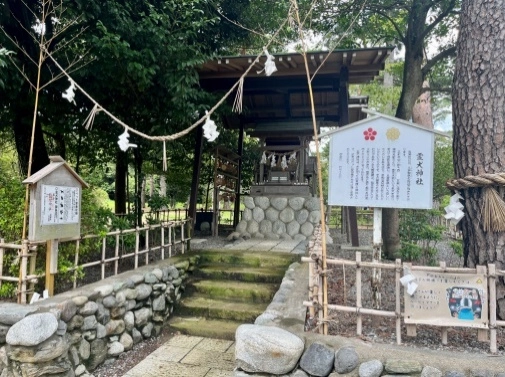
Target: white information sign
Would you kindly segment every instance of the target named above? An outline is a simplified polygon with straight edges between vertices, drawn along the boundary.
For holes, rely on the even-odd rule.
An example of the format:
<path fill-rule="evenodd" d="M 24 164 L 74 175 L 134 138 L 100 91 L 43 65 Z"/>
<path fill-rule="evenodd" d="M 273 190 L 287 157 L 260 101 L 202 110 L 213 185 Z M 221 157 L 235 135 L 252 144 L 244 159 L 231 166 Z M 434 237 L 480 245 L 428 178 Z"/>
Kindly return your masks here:
<path fill-rule="evenodd" d="M 408 208 L 427 209 L 432 208 L 433 162 L 434 136 L 433 132 L 405 122 L 383 117 L 373 117 L 340 129 L 331 135 L 330 148 L 329 192 L 328 204 L 333 205 L 377 207 L 384 208 Z"/>
<path fill-rule="evenodd" d="M 41 225 L 72 224 L 79 223 L 80 219 L 80 210 L 79 205 L 80 191 L 79 187 L 56 186 L 48 185 L 42 185 L 41 210 Z"/>

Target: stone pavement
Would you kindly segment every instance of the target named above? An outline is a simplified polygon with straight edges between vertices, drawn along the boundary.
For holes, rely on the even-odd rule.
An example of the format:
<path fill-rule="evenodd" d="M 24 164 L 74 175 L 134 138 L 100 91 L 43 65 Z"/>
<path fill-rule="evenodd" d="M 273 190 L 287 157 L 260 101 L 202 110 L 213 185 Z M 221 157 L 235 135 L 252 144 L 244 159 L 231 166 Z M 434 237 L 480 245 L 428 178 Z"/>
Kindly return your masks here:
<path fill-rule="evenodd" d="M 226 377 L 230 377 L 234 376 L 235 360 L 235 349 L 233 341 L 214 339 L 183 335 L 176 335 L 125 374 L 124 377 Z"/>

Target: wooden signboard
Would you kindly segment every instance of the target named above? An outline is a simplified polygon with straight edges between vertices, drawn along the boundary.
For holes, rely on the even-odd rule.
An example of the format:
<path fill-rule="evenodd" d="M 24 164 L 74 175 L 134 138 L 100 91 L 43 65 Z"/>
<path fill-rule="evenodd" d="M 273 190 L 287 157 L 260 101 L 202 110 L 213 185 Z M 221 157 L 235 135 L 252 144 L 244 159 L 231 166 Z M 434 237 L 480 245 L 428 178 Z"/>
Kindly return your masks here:
<path fill-rule="evenodd" d="M 417 288 L 412 296 L 405 291 L 405 315 L 404 320 L 406 324 L 422 324 L 449 327 L 449 326 L 468 327 L 484 329 L 488 329 L 488 303 L 487 280 L 485 274 L 465 274 L 437 272 L 416 271 L 412 273 L 416 279 Z"/>

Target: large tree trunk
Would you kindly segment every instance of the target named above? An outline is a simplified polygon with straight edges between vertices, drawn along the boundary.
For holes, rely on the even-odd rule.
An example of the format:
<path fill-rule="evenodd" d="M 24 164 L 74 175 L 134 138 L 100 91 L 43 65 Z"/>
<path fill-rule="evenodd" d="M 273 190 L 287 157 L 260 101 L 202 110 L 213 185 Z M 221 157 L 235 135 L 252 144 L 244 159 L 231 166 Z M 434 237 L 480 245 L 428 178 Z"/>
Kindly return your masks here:
<path fill-rule="evenodd" d="M 503 87 L 505 80 L 505 68 L 503 36 L 505 32 L 505 10 L 502 0 L 491 0 L 484 2 L 467 0 L 462 3 L 461 27 L 457 49 L 457 57 L 455 69 L 453 96 L 454 140 L 454 162 L 456 177 L 460 178 L 469 175 L 503 172 L 505 164 L 504 134 L 505 112 L 505 95 Z M 481 188 L 462 190 L 466 215 L 462 222 L 465 265 L 471 267 L 480 264 L 495 263 L 498 269 L 504 269 L 505 232 L 485 232 L 482 225 L 482 209 L 483 201 Z M 505 288 L 501 279 L 498 292 L 499 317 L 505 320 Z"/>
<path fill-rule="evenodd" d="M 422 68 L 424 60 L 423 47 L 423 36 L 428 9 L 422 0 L 415 0 L 411 8 L 407 32 L 405 40 L 405 55 L 404 74 L 402 90 L 395 117 L 402 119 L 409 120 L 412 116 L 412 111 L 421 91 L 423 80 Z M 399 213 L 398 209 L 392 208 L 384 208 L 382 215 L 383 252 L 385 257 L 389 259 L 393 259 L 397 257 L 401 246 L 399 234 Z"/>

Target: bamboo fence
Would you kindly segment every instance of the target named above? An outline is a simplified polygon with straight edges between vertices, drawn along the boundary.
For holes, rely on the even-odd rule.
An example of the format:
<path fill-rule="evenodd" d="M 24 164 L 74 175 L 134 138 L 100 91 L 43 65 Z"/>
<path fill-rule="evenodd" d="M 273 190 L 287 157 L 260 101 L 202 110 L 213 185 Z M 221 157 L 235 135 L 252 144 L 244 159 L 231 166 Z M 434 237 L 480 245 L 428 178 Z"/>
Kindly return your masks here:
<path fill-rule="evenodd" d="M 505 270 L 497 270 L 494 264 L 472 268 L 456 268 L 446 267 L 445 262 L 440 262 L 440 266 L 413 266 L 408 263 L 404 263 L 398 258 L 394 263 L 362 262 L 360 250 L 355 252 L 356 260 L 338 259 L 327 259 L 328 270 L 322 270 L 321 255 L 316 243 L 310 242 L 309 247 L 309 257 L 302 257 L 302 262 L 310 263 L 309 272 L 309 290 L 308 299 L 302 303 L 309 309 L 310 318 L 317 318 L 317 328 L 322 334 L 322 324 L 330 321 L 323 316 L 321 292 L 328 287 L 322 287 L 323 283 L 319 276 L 328 274 L 333 267 L 341 266 L 345 278 L 345 266 L 355 269 L 356 300 L 354 306 L 327 304 L 328 309 L 345 313 L 356 313 L 356 332 L 357 336 L 362 336 L 362 316 L 367 315 L 379 317 L 388 317 L 395 318 L 396 343 L 401 345 L 402 319 L 405 315 L 401 308 L 402 288 L 400 281 L 404 267 L 408 267 L 412 272 L 418 271 L 442 273 L 475 274 L 483 274 L 488 279 L 488 329 L 477 329 L 477 336 L 479 341 L 489 341 L 491 354 L 497 353 L 497 327 L 505 327 L 505 320 L 497 320 L 497 312 L 496 281 L 498 277 L 505 277 Z M 362 307 L 362 292 L 363 288 L 362 273 L 363 268 L 389 270 L 395 270 L 395 311 L 380 310 Z M 441 340 L 442 344 L 447 345 L 447 336 L 450 325 L 446 326 L 441 326 L 442 333 Z M 416 324 L 405 324 L 408 336 L 416 336 Z"/>
<path fill-rule="evenodd" d="M 129 258 L 133 259 L 132 268 L 136 269 L 140 264 L 145 265 L 149 264 L 149 258 L 155 256 L 159 259 L 163 260 L 179 253 L 184 254 L 188 248 L 191 237 L 188 227 L 191 223 L 191 219 L 165 222 L 126 230 L 115 230 L 102 235 L 90 235 L 62 240 L 60 246 L 74 243 L 75 253 L 73 257 L 72 266 L 66 270 L 73 273 L 73 288 L 77 287 L 78 271 L 93 267 L 100 266 L 100 276 L 102 280 L 109 276 L 118 274 L 120 262 Z M 6 243 L 4 239 L 0 239 L 0 289 L 3 282 L 13 282 L 20 283 L 22 290 L 17 293 L 21 296 L 20 303 L 27 303 L 27 295 L 34 293 L 34 284 L 45 276 L 44 272 L 36 273 L 36 261 L 38 248 L 45 246 L 45 242 L 38 242 L 28 243 L 27 249 L 28 253 L 22 255 L 23 245 L 12 243 Z M 100 242 L 99 250 L 86 254 L 99 256 L 99 259 L 88 261 L 84 263 L 80 263 L 82 243 L 89 240 L 96 240 Z M 20 276 L 8 276 L 4 270 L 4 260 L 9 253 L 13 255 L 15 262 L 20 264 Z M 124 253 L 120 250 L 121 238 L 130 235 L 134 235 L 135 239 L 133 248 Z M 106 274 L 106 266 L 111 266 L 112 273 Z M 113 256 L 106 257 L 113 249 Z M 154 238 L 156 238 L 156 244 L 152 244 Z M 159 237 L 153 237 L 157 232 Z"/>

